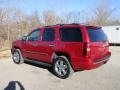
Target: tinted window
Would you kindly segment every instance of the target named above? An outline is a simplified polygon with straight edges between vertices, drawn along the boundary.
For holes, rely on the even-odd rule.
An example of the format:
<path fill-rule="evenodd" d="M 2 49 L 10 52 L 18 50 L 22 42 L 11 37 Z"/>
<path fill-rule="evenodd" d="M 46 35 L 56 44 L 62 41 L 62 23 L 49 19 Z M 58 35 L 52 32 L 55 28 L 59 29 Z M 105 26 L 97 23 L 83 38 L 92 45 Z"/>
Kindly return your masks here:
<path fill-rule="evenodd" d="M 28 35 L 28 41 L 38 41 L 40 38 L 40 31 L 41 30 L 37 29 L 35 30 Z"/>
<path fill-rule="evenodd" d="M 108 40 L 106 35 L 105 34 L 102 29 L 96 29 L 88 28 L 88 32 L 91 42 L 96 42 L 103 41 L 107 41 Z"/>
<path fill-rule="evenodd" d="M 46 28 L 43 34 L 43 39 L 41 40 L 46 41 L 53 41 L 55 37 L 54 33 L 54 29 L 50 28 Z"/>
<path fill-rule="evenodd" d="M 75 42 L 81 42 L 82 41 L 82 37 L 81 30 L 78 28 L 61 28 L 60 31 L 60 36 L 62 41 Z"/>

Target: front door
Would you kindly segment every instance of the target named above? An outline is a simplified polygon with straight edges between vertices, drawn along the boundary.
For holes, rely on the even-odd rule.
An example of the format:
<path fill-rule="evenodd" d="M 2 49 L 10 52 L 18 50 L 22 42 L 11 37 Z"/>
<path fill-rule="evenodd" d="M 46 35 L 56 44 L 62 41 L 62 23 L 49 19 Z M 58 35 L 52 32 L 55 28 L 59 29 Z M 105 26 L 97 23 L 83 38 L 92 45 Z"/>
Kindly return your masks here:
<path fill-rule="evenodd" d="M 39 29 L 35 29 L 37 30 L 33 30 L 29 35 L 28 33 L 28 39 L 27 39 L 25 43 L 24 41 L 23 50 L 24 56 L 25 58 L 34 59 L 38 59 L 39 55 L 38 48 L 39 48 L 40 40 L 40 30 Z"/>

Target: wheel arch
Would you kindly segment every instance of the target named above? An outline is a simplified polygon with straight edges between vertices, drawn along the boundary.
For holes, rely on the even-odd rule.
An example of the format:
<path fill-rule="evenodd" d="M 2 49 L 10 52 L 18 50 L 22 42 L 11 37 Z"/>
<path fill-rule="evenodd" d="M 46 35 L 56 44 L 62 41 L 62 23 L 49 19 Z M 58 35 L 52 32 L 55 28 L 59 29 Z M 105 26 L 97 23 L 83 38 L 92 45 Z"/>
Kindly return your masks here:
<path fill-rule="evenodd" d="M 72 61 L 71 63 L 71 58 L 69 53 L 61 51 L 55 51 L 52 56 L 52 63 L 55 59 L 56 58 L 59 56 L 65 56 L 68 60 L 72 68 L 73 68 Z"/>
<path fill-rule="evenodd" d="M 11 51 L 13 55 L 14 50 L 17 49 L 18 49 L 22 52 L 21 48 L 17 46 L 15 46 L 11 49 L 13 50 Z"/>

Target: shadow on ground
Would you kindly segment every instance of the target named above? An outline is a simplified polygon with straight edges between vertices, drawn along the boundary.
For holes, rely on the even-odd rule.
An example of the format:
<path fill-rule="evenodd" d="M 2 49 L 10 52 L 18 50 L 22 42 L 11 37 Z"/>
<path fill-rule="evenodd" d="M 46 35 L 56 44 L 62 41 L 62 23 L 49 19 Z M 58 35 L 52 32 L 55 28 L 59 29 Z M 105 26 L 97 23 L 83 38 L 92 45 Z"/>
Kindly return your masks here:
<path fill-rule="evenodd" d="M 8 86 L 5 87 L 4 90 L 18 90 L 19 87 L 19 90 L 25 90 L 24 86 L 18 81 L 10 81 L 8 85 Z"/>
<path fill-rule="evenodd" d="M 56 76 L 53 71 L 52 67 L 49 67 L 42 65 L 29 62 L 24 61 L 26 62 L 25 63 L 39 68 L 46 69 L 55 76 Z"/>

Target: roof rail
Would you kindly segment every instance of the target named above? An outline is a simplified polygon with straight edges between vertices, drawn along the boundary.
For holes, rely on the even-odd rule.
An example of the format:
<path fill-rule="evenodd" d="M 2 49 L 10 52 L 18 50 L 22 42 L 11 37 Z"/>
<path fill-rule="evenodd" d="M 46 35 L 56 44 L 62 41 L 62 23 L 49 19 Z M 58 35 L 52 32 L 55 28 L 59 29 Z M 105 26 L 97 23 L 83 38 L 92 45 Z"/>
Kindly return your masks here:
<path fill-rule="evenodd" d="M 81 25 L 78 23 L 71 23 L 69 24 L 55 24 L 58 25 L 62 26 L 65 25 Z"/>
<path fill-rule="evenodd" d="M 57 25 L 48 25 L 44 27 L 56 26 Z"/>
<path fill-rule="evenodd" d="M 56 26 L 58 25 L 62 26 L 66 24 L 56 24 L 54 25 L 48 25 L 44 27 Z"/>
<path fill-rule="evenodd" d="M 69 24 L 55 24 L 58 25 L 90 25 L 87 23 L 71 23 Z"/>
<path fill-rule="evenodd" d="M 59 25 L 62 26 L 66 24 L 57 24 L 55 25 Z"/>
<path fill-rule="evenodd" d="M 80 23 L 71 23 L 75 25 L 80 25 Z"/>
<path fill-rule="evenodd" d="M 44 26 L 47 27 L 53 26 L 60 25 L 58 26 L 70 25 L 88 25 L 90 24 L 82 23 L 72 23 L 68 24 L 62 24 L 50 25 Z"/>

